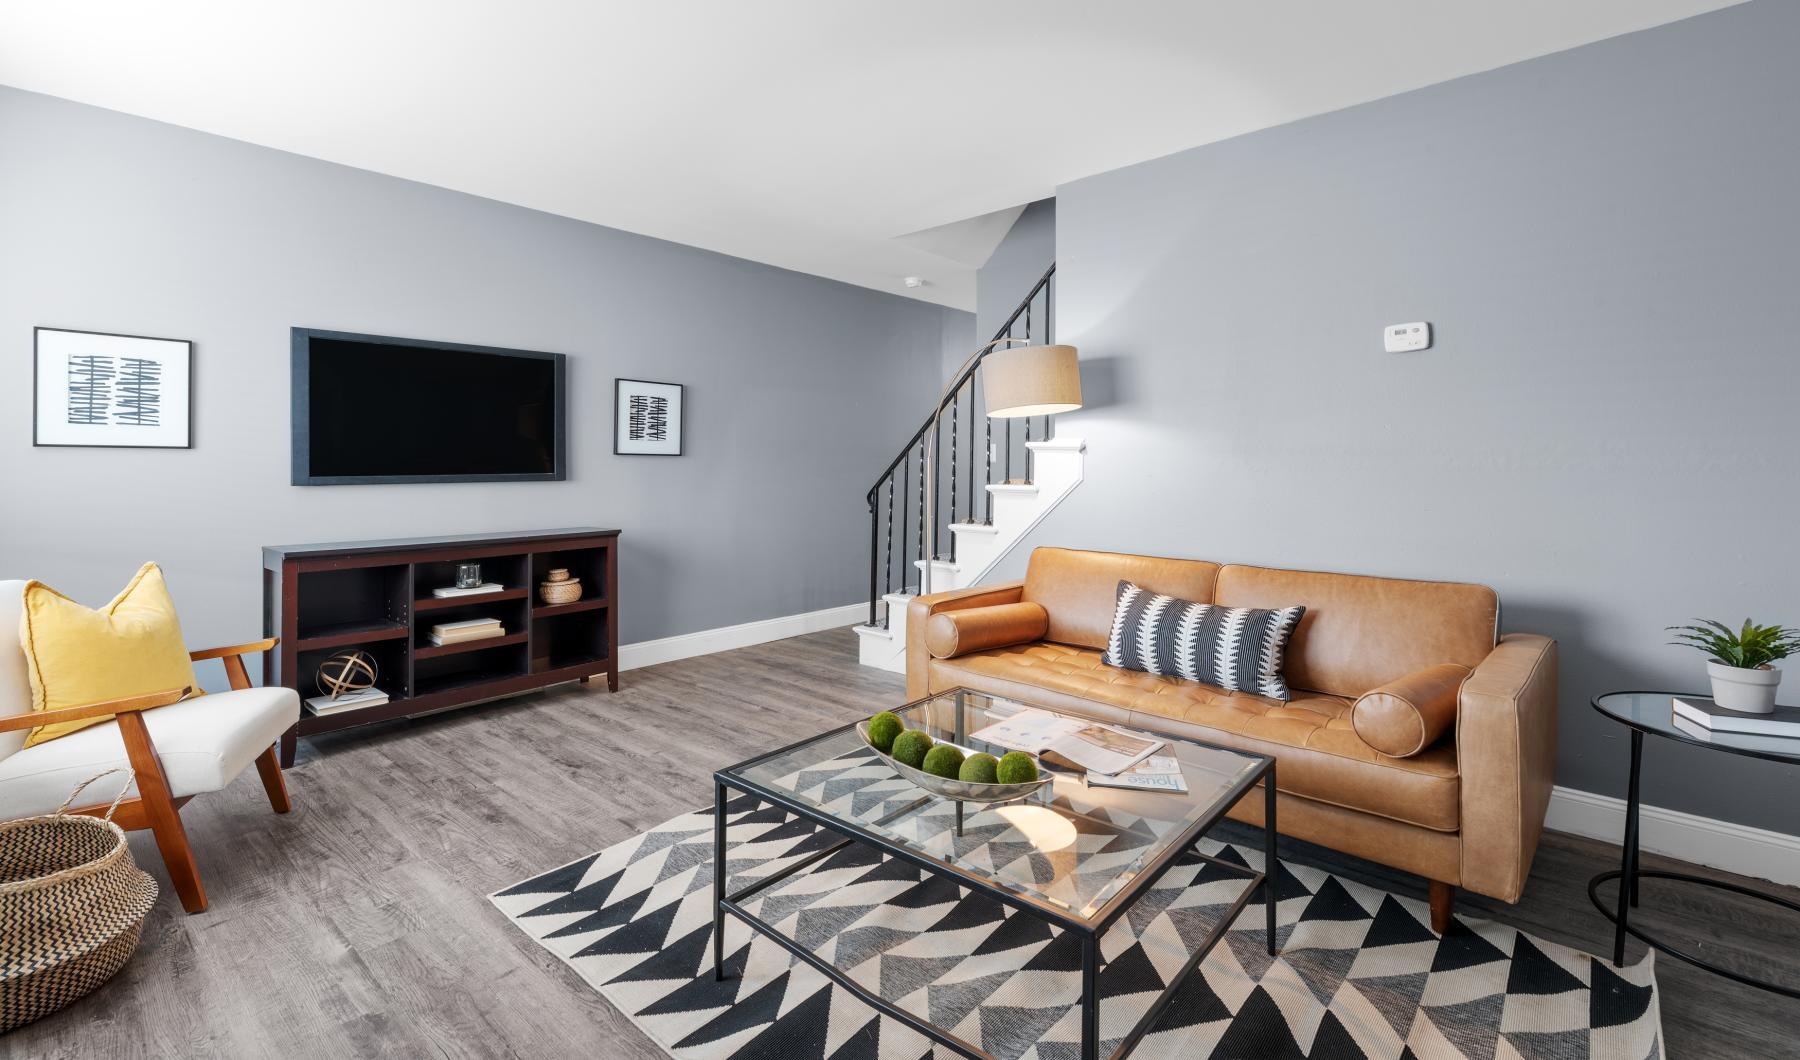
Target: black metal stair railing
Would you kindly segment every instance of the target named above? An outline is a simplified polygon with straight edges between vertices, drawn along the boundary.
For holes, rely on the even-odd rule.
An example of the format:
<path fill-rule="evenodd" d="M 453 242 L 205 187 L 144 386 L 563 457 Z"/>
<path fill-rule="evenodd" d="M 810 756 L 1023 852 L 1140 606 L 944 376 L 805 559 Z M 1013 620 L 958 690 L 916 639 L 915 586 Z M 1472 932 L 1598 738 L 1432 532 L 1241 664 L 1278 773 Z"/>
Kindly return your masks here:
<path fill-rule="evenodd" d="M 1035 439 L 1052 438 L 1053 416 L 993 420 L 985 415 L 982 377 L 985 352 L 954 381 L 933 416 L 929 415 L 867 492 L 870 520 L 869 626 L 886 629 L 890 620 L 886 596 L 892 593 L 911 594 L 917 591 L 918 563 L 926 558 L 955 561 L 954 523 L 992 525 L 992 494 L 985 487 L 990 484 L 1032 481 L 1032 455 L 1028 443 Z M 992 339 L 1016 338 L 1043 344 L 1054 343 L 1053 282 L 1055 264 L 1050 266 Z M 926 490 L 937 490 L 937 525 L 925 526 Z M 927 435 L 936 421 L 939 432 L 933 466 L 926 468 Z M 1014 460 L 1014 435 L 1019 436 L 1020 455 Z"/>

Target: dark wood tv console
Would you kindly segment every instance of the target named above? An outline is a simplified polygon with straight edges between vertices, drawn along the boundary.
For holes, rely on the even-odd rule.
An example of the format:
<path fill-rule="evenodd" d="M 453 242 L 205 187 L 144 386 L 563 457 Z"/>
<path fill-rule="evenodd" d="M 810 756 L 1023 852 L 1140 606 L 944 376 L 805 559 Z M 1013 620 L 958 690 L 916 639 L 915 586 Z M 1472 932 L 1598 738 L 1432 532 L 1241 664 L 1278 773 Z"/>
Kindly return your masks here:
<path fill-rule="evenodd" d="M 264 654 L 264 684 L 293 687 L 303 700 L 320 694 L 316 681 L 320 665 L 336 652 L 361 648 L 374 658 L 381 672 L 376 685 L 390 696 L 387 703 L 316 716 L 303 706 L 300 721 L 281 738 L 281 763 L 291 766 L 298 737 L 432 712 L 605 673 L 609 691 L 617 691 L 617 529 L 568 528 L 528 532 L 270 546 L 263 547 L 264 635 L 280 637 L 278 649 Z M 502 621 L 505 636 L 439 646 L 431 643 L 431 627 L 441 622 L 492 617 Z M 503 591 L 439 599 L 431 590 L 454 585 L 457 563 L 480 562 L 484 580 L 504 584 Z M 581 599 L 551 606 L 540 602 L 537 585 L 554 568 L 566 568 L 583 583 Z"/>

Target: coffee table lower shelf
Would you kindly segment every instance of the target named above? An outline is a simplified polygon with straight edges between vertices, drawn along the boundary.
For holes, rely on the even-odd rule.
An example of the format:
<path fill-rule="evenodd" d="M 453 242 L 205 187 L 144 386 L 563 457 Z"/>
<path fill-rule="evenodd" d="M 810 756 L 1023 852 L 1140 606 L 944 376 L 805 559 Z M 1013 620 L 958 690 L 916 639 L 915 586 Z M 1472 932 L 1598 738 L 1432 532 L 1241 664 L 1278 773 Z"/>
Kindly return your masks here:
<path fill-rule="evenodd" d="M 885 854 L 945 877 L 1065 931 L 1074 931 L 1082 942 L 1082 1030 L 1081 1057 L 1085 1060 L 1099 1059 L 1099 1002 L 1100 940 L 1112 926 L 1178 859 L 1164 858 L 1132 882 L 1132 900 L 1110 904 L 1110 912 L 1096 921 L 1052 910 L 994 884 L 948 868 L 945 864 L 798 802 L 764 790 L 751 790 L 724 772 L 715 774 L 714 897 L 713 951 L 715 979 L 724 981 L 724 917 L 733 916 L 885 1015 L 972 1060 L 997 1060 L 992 1054 L 884 998 L 852 979 L 849 975 L 742 906 L 745 900 L 810 868 L 853 843 L 862 842 Z M 768 877 L 764 877 L 735 892 L 726 892 L 727 815 L 728 789 L 780 807 L 843 838 Z M 1260 888 L 1266 905 L 1266 952 L 1276 956 L 1276 792 L 1274 760 L 1268 760 L 1254 780 L 1261 779 L 1265 796 L 1265 872 L 1260 872 L 1191 850 L 1213 821 L 1185 842 L 1187 852 L 1215 867 L 1245 879 L 1245 888 L 1140 1020 L 1108 1056 L 1116 1060 L 1129 1054 L 1162 1014 L 1186 980 L 1222 938 Z M 1240 799 L 1255 789 L 1248 786 Z"/>

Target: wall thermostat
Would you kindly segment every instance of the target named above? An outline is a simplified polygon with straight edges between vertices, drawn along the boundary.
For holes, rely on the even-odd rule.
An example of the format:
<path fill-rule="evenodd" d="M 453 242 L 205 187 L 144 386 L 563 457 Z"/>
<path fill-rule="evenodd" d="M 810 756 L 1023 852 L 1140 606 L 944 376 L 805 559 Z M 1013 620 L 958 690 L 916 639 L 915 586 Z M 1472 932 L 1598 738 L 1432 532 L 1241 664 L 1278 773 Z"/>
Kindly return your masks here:
<path fill-rule="evenodd" d="M 1388 326 L 1384 329 L 1384 344 L 1386 352 L 1407 352 L 1428 349 L 1431 345 L 1431 325 L 1422 321 Z"/>

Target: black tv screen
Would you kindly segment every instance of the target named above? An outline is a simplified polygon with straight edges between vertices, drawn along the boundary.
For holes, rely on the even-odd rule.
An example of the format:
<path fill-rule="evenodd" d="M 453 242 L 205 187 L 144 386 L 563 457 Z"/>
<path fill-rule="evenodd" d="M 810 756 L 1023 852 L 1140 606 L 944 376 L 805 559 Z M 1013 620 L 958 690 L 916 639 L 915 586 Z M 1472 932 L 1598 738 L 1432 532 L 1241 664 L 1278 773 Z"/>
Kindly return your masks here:
<path fill-rule="evenodd" d="M 564 355 L 294 328 L 293 333 L 293 481 L 295 485 L 467 481 L 556 480 L 565 479 Z"/>

